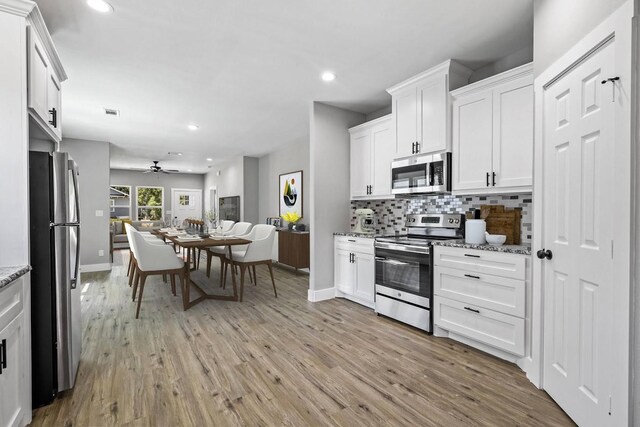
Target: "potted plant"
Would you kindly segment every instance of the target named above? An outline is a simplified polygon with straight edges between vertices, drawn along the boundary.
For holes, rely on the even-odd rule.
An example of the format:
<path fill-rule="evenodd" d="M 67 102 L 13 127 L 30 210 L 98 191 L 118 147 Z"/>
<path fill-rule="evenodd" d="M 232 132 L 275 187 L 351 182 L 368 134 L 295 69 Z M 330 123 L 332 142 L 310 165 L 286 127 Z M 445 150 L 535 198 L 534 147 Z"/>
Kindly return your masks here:
<path fill-rule="evenodd" d="M 296 223 L 301 219 L 300 215 L 297 212 L 293 211 L 292 212 L 288 212 L 282 215 L 281 216 L 282 219 L 288 222 L 288 226 L 289 230 L 293 230 Z"/>

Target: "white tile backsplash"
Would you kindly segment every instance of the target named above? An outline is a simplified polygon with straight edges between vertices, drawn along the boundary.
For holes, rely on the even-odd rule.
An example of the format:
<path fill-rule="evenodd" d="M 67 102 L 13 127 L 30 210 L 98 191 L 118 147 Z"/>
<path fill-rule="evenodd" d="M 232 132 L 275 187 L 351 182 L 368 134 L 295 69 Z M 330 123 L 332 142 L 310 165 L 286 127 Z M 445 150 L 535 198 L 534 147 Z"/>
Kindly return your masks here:
<path fill-rule="evenodd" d="M 521 195 L 459 196 L 449 195 L 427 196 L 411 198 L 400 198 L 388 200 L 381 200 L 351 201 L 351 226 L 355 226 L 355 210 L 359 208 L 370 208 L 375 212 L 376 234 L 393 234 L 396 230 L 402 233 L 406 231 L 404 227 L 404 218 L 407 213 L 464 213 L 473 208 L 479 209 L 481 205 L 490 204 L 503 205 L 507 208 L 522 208 L 521 231 L 521 239 L 523 244 L 531 244 L 532 213 L 533 207 L 531 194 L 519 194 Z"/>

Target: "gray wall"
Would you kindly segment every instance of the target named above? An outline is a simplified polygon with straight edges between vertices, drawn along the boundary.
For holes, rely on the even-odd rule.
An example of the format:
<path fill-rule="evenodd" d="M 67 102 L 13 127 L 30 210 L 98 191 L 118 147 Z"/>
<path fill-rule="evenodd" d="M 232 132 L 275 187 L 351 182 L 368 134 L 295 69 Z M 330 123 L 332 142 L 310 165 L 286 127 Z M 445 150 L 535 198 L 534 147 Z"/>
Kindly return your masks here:
<path fill-rule="evenodd" d="M 333 272 L 333 232 L 349 230 L 350 224 L 350 192 L 349 188 L 350 144 L 348 129 L 365 121 L 365 115 L 315 102 L 312 105 L 310 121 L 310 211 L 311 249 L 310 292 L 334 287 Z"/>
<path fill-rule="evenodd" d="M 309 140 L 303 140 L 282 149 L 264 156 L 259 159 L 259 217 L 260 221 L 264 221 L 268 217 L 279 217 L 279 175 L 284 173 L 302 170 L 303 174 L 302 193 L 303 197 L 302 216 L 301 223 L 308 224 L 308 218 L 310 214 L 309 202 L 311 195 L 311 191 L 309 185 L 310 180 L 309 169 Z"/>
<path fill-rule="evenodd" d="M 136 171 L 117 169 L 111 169 L 109 185 L 128 185 L 132 186 L 132 197 L 135 197 L 135 186 L 160 186 L 164 188 L 164 215 L 172 210 L 171 199 L 171 188 L 192 189 L 204 189 L 204 176 L 201 174 L 185 174 L 181 173 L 171 174 L 144 174 L 140 171 Z M 132 210 L 135 210 L 135 200 L 132 200 Z M 203 196 L 203 209 L 207 209 L 205 204 Z M 135 212 L 131 214 L 135 216 Z"/>
<path fill-rule="evenodd" d="M 79 198 L 81 213 L 81 265 L 110 264 L 109 249 L 110 245 L 109 224 L 109 160 L 110 144 L 106 142 L 67 139 L 63 139 L 59 150 L 68 152 L 78 165 L 79 169 Z M 103 255 L 99 256 L 98 251 L 103 250 Z M 97 216 L 97 211 L 101 211 L 102 216 Z"/>
<path fill-rule="evenodd" d="M 554 62 L 558 59 L 596 26 L 623 4 L 627 0 L 534 0 L 534 72 L 537 77 Z"/>
<path fill-rule="evenodd" d="M 469 83 L 473 83 L 498 74 L 533 61 L 533 46 L 528 46 L 512 53 L 491 63 L 477 69 L 473 71 L 473 72 L 469 78 Z"/>
<path fill-rule="evenodd" d="M 210 192 L 214 187 L 217 191 L 218 197 L 240 196 L 241 208 L 240 216 L 241 220 L 255 223 L 259 223 L 258 210 L 258 170 L 259 166 L 257 158 L 245 157 L 241 156 L 223 163 L 212 165 L 211 170 L 204 177 L 205 199 L 205 210 L 211 209 L 211 201 Z M 217 202 L 213 203 L 217 212 Z"/>
<path fill-rule="evenodd" d="M 244 201 L 242 202 L 244 206 L 244 221 L 250 222 L 254 224 L 261 222 L 259 218 L 259 159 L 254 157 L 243 157 L 243 173 L 244 195 Z"/>

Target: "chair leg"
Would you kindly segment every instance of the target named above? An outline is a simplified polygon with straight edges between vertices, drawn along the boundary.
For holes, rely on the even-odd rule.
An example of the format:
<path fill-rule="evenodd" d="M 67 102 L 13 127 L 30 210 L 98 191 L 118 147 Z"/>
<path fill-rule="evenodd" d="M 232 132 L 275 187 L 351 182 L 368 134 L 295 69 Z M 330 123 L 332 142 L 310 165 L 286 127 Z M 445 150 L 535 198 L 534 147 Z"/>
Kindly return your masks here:
<path fill-rule="evenodd" d="M 181 291 L 183 302 L 183 311 L 187 310 L 188 303 L 187 298 L 187 290 L 186 288 L 188 285 L 185 278 L 185 272 L 184 270 L 179 274 L 180 278 L 181 286 Z"/>
<path fill-rule="evenodd" d="M 244 281 L 245 275 L 246 266 L 245 265 L 241 265 L 240 268 L 240 289 L 239 302 L 242 302 L 243 298 Z"/>
<path fill-rule="evenodd" d="M 136 265 L 133 272 L 134 280 L 133 278 L 134 285 L 133 283 L 132 301 L 134 301 L 135 303 L 136 294 L 138 287 L 140 278 L 140 274 L 139 270 Z"/>
<path fill-rule="evenodd" d="M 132 261 L 131 270 L 129 274 L 129 280 L 128 282 L 130 288 L 132 286 L 134 277 L 136 273 L 137 268 L 137 264 L 134 258 Z"/>
<path fill-rule="evenodd" d="M 176 296 L 176 284 L 175 275 L 173 272 L 170 276 L 171 282 L 171 287 L 173 295 Z"/>
<path fill-rule="evenodd" d="M 163 282 L 166 283 L 167 283 L 167 274 L 165 273 L 163 273 Z"/>
<path fill-rule="evenodd" d="M 132 263 L 133 255 L 131 251 L 130 250 L 129 264 L 128 262 L 127 276 L 129 276 L 131 272 Z M 131 284 L 128 285 L 131 286 Z"/>
<path fill-rule="evenodd" d="M 197 250 L 196 267 L 196 269 L 199 269 L 201 253 L 201 249 L 199 247 Z M 194 250 L 194 256 L 195 254 L 195 248 Z"/>
<path fill-rule="evenodd" d="M 229 263 L 225 261 L 224 264 L 224 275 L 222 283 L 222 285 L 223 291 L 226 287 L 226 283 L 228 271 L 229 265 Z M 230 267 L 233 268 L 233 267 L 234 266 Z M 232 273 L 233 275 L 233 272 Z"/>
<path fill-rule="evenodd" d="M 223 258 L 220 258 L 220 287 L 223 287 L 224 285 L 225 278 L 224 273 L 226 266 L 225 267 L 225 262 Z"/>
<path fill-rule="evenodd" d="M 270 274 L 274 291 L 274 294 L 277 299 L 277 294 L 275 282 L 273 272 L 272 266 L 272 262 L 270 260 L 267 264 Z"/>
<path fill-rule="evenodd" d="M 139 293 L 138 298 L 136 314 L 136 319 L 138 319 L 140 310 L 142 297 L 146 279 L 146 274 L 142 273 L 141 274 L 141 280 Z"/>
<path fill-rule="evenodd" d="M 212 254 L 211 252 L 207 251 L 206 254 L 207 254 L 206 271 L 206 276 L 209 277 L 210 277 L 211 268 Z"/>
<path fill-rule="evenodd" d="M 255 286 L 257 286 L 257 281 L 256 266 L 254 265 L 252 265 L 253 275 L 253 281 Z"/>
<path fill-rule="evenodd" d="M 252 271 L 251 266 L 247 266 L 249 267 L 247 268 L 249 277 L 250 283 L 254 283 L 254 281 L 252 275 Z"/>

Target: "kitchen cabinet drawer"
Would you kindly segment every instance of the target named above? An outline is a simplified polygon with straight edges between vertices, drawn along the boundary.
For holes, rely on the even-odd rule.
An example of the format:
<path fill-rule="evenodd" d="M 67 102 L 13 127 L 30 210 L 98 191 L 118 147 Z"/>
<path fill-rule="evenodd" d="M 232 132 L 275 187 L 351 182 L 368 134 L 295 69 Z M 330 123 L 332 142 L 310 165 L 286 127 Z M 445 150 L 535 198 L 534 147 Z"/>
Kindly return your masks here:
<path fill-rule="evenodd" d="M 424 308 L 407 304 L 401 303 L 396 300 L 377 293 L 376 298 L 376 313 L 387 316 L 399 321 L 421 329 L 429 331 L 429 326 L 430 322 L 429 318 L 430 314 L 429 310 Z"/>
<path fill-rule="evenodd" d="M 17 315 L 23 311 L 23 285 L 22 287 L 23 278 L 20 278 L 0 290 L 0 330 L 4 329 Z"/>
<path fill-rule="evenodd" d="M 353 252 L 359 252 L 374 255 L 374 239 L 368 238 L 361 238 L 345 236 L 335 236 L 334 241 L 336 248 L 342 249 Z"/>
<path fill-rule="evenodd" d="M 434 322 L 438 327 L 519 356 L 523 356 L 525 351 L 525 323 L 524 319 L 465 303 L 438 296 L 435 299 Z"/>
<path fill-rule="evenodd" d="M 445 267 L 436 266 L 434 270 L 434 291 L 436 295 L 453 299 L 518 317 L 525 317 L 525 281 L 507 278 Z"/>
<path fill-rule="evenodd" d="M 504 253 L 480 250 L 436 246 L 434 249 L 434 265 L 439 266 L 465 270 L 478 273 L 482 273 L 519 280 L 525 280 L 526 270 L 526 256 L 517 254 Z"/>

